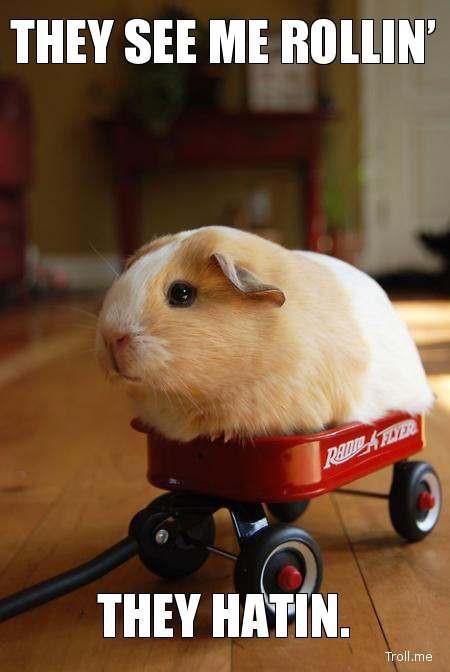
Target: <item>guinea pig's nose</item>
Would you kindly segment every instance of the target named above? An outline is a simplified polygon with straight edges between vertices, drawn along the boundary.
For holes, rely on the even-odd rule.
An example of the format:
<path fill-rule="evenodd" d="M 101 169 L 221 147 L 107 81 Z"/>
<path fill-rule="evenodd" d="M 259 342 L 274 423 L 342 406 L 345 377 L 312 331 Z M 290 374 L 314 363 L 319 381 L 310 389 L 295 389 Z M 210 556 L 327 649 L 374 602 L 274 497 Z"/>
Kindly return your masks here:
<path fill-rule="evenodd" d="M 128 334 L 124 334 L 119 336 L 115 338 L 114 346 L 117 348 L 122 348 L 128 344 L 130 340 L 130 336 Z"/>
<path fill-rule="evenodd" d="M 107 345 L 117 352 L 123 350 L 129 343 L 131 339 L 130 334 L 126 333 L 118 333 L 110 333 L 104 337 Z"/>

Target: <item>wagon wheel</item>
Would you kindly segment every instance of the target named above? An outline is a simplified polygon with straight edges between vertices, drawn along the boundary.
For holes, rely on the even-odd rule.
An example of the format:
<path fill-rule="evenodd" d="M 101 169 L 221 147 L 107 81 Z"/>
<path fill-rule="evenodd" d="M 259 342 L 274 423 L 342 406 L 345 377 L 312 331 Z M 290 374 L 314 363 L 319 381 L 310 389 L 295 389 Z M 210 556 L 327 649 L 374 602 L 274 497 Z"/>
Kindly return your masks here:
<path fill-rule="evenodd" d="M 389 509 L 392 525 L 399 535 L 410 541 L 418 541 L 425 537 L 435 526 L 439 518 L 442 500 L 441 486 L 437 475 L 433 468 L 428 463 L 420 461 L 398 462 L 394 467 L 393 479 L 389 497 Z"/>
<path fill-rule="evenodd" d="M 214 517 L 210 514 L 186 514 L 170 511 L 169 501 L 172 497 L 172 493 L 167 493 L 155 499 L 144 511 L 145 518 L 138 535 L 140 546 L 139 554 L 142 562 L 151 572 L 163 578 L 172 579 L 185 577 L 197 571 L 205 562 L 209 555 L 209 550 L 205 547 L 214 545 L 215 530 Z M 133 535 L 133 520 L 130 528 Z"/>
<path fill-rule="evenodd" d="M 280 521 L 287 523 L 292 522 L 299 518 L 306 510 L 309 504 L 309 500 L 302 500 L 295 502 L 267 503 L 267 507 L 271 514 Z"/>
<path fill-rule="evenodd" d="M 234 576 L 235 588 L 243 601 L 248 593 L 263 593 L 265 605 L 269 625 L 275 625 L 275 608 L 269 601 L 269 595 L 278 593 L 287 594 L 305 593 L 309 596 L 320 588 L 322 577 L 322 562 L 320 550 L 314 539 L 306 532 L 298 528 L 282 524 L 278 524 L 263 529 L 248 540 L 243 547 L 236 563 Z M 288 605 L 288 619 L 290 623 L 295 618 L 295 605 Z"/>

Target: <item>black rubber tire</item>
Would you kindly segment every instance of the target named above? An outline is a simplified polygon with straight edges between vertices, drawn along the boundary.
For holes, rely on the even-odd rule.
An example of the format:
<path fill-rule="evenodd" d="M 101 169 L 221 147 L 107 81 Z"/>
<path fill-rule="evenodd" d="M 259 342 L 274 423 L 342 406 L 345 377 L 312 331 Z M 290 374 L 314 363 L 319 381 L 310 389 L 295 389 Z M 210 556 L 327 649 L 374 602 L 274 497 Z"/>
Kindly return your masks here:
<path fill-rule="evenodd" d="M 281 522 L 288 523 L 295 521 L 305 512 L 309 504 L 309 500 L 301 500 L 296 502 L 267 503 L 267 507 L 269 511 L 275 518 Z"/>
<path fill-rule="evenodd" d="M 151 517 L 151 527 L 144 532 L 145 540 L 139 554 L 142 562 L 151 572 L 165 579 L 173 579 L 186 577 L 196 572 L 207 560 L 209 553 L 205 546 L 214 545 L 215 531 L 214 517 L 210 514 L 204 515 L 176 515 L 168 517 L 167 513 L 161 512 L 161 505 L 172 496 L 170 492 L 155 499 L 146 510 L 151 513 L 153 508 L 155 515 Z M 156 541 L 156 533 L 163 528 L 169 532 L 169 537 L 166 543 L 160 545 Z M 195 542 L 189 540 L 195 538 Z"/>
<path fill-rule="evenodd" d="M 284 592 L 275 584 L 276 575 L 284 564 L 295 564 L 301 572 L 304 578 L 303 582 L 299 589 L 291 592 L 307 592 L 309 596 L 319 590 L 322 581 L 323 567 L 320 549 L 316 542 L 308 533 L 301 529 L 280 523 L 276 525 L 264 528 L 258 532 L 245 543 L 236 562 L 234 576 L 235 589 L 240 595 L 242 602 L 247 594 L 258 593 L 264 593 L 268 625 L 272 628 L 275 623 L 275 613 L 267 598 L 267 595 Z M 295 608 L 291 608 L 287 616 L 290 623 L 295 617 Z"/>
<path fill-rule="evenodd" d="M 430 533 L 437 523 L 441 508 L 442 496 L 440 483 L 435 471 L 428 463 L 420 461 L 398 462 L 394 467 L 393 478 L 389 498 L 389 511 L 392 524 L 397 533 L 408 541 L 412 542 L 421 540 Z M 418 507 L 419 494 L 426 489 L 435 497 L 435 506 L 427 512 L 420 511 Z"/>

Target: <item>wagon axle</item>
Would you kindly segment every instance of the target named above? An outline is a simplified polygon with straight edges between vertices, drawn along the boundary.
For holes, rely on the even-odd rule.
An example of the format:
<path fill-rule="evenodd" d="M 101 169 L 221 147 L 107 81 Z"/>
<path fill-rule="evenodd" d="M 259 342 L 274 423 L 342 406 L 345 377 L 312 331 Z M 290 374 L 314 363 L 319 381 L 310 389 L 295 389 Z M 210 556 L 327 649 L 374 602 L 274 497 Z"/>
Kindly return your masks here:
<path fill-rule="evenodd" d="M 436 501 L 435 496 L 432 495 L 430 491 L 424 490 L 419 496 L 417 505 L 420 511 L 427 511 L 432 509 L 436 506 Z"/>
<path fill-rule="evenodd" d="M 303 582 L 303 577 L 299 570 L 295 566 L 291 565 L 285 565 L 279 572 L 277 576 L 277 584 L 279 588 L 283 591 L 297 591 L 301 586 Z"/>

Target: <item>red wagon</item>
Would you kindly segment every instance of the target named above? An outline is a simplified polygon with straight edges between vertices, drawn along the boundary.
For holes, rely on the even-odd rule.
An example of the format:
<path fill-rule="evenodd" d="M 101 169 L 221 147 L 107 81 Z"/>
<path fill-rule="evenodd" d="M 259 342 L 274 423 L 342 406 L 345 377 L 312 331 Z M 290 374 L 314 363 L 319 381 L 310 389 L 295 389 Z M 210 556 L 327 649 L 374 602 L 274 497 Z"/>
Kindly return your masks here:
<path fill-rule="evenodd" d="M 275 614 L 269 598 L 274 593 L 317 592 L 323 575 L 320 548 L 310 534 L 299 528 L 288 524 L 300 516 L 310 499 L 330 491 L 337 491 L 387 499 L 392 523 L 396 531 L 409 542 L 421 539 L 435 527 L 441 509 L 441 490 L 437 474 L 427 462 L 406 460 L 424 447 L 424 421 L 421 416 L 395 412 L 369 424 L 354 423 L 313 434 L 255 438 L 244 442 L 199 438 L 189 443 L 179 443 L 165 438 L 135 422 L 133 426 L 148 435 L 148 477 L 151 483 L 170 492 L 158 498 L 133 519 L 129 533 L 139 540 L 141 559 L 152 572 L 167 578 L 185 576 L 195 571 L 204 563 L 210 551 L 235 560 L 235 588 L 242 595 L 259 592 L 264 593 L 269 620 Z M 241 551 L 235 555 L 214 545 L 214 513 L 221 508 L 229 509 Z M 380 494 L 339 488 L 357 479 L 388 465 L 393 465 L 393 478 L 389 494 Z M 281 523 L 269 525 L 263 503 Z M 294 616 L 293 605 L 289 617 Z"/>
<path fill-rule="evenodd" d="M 435 527 L 441 509 L 441 488 L 435 471 L 427 462 L 406 460 L 424 447 L 423 418 L 402 413 L 393 413 L 369 425 L 355 423 L 310 435 L 255 438 L 245 442 L 199 439 L 183 444 L 165 439 L 153 431 L 134 423 L 135 428 L 148 434 L 150 483 L 171 491 L 159 497 L 132 518 L 127 537 L 91 560 L 60 575 L 0 600 L 0 621 L 10 618 L 97 579 L 137 554 L 148 568 L 161 577 L 175 578 L 189 575 L 201 567 L 211 551 L 236 562 L 234 576 L 236 590 L 242 596 L 251 593 L 263 593 L 269 624 L 274 622 L 275 610 L 269 596 L 282 593 L 293 596 L 288 611 L 289 620 L 295 616 L 294 595 L 300 593 L 311 594 L 319 590 L 322 577 L 322 561 L 319 547 L 311 535 L 298 527 L 287 524 L 300 516 L 312 498 L 327 492 L 336 491 L 388 499 L 391 519 L 395 530 L 408 541 L 419 541 Z M 388 465 L 393 465 L 393 478 L 389 494 L 378 494 L 340 488 L 354 480 Z M 223 507 L 229 510 L 241 551 L 236 555 L 215 545 L 214 513 Z M 270 526 L 264 505 L 281 522 Z"/>

